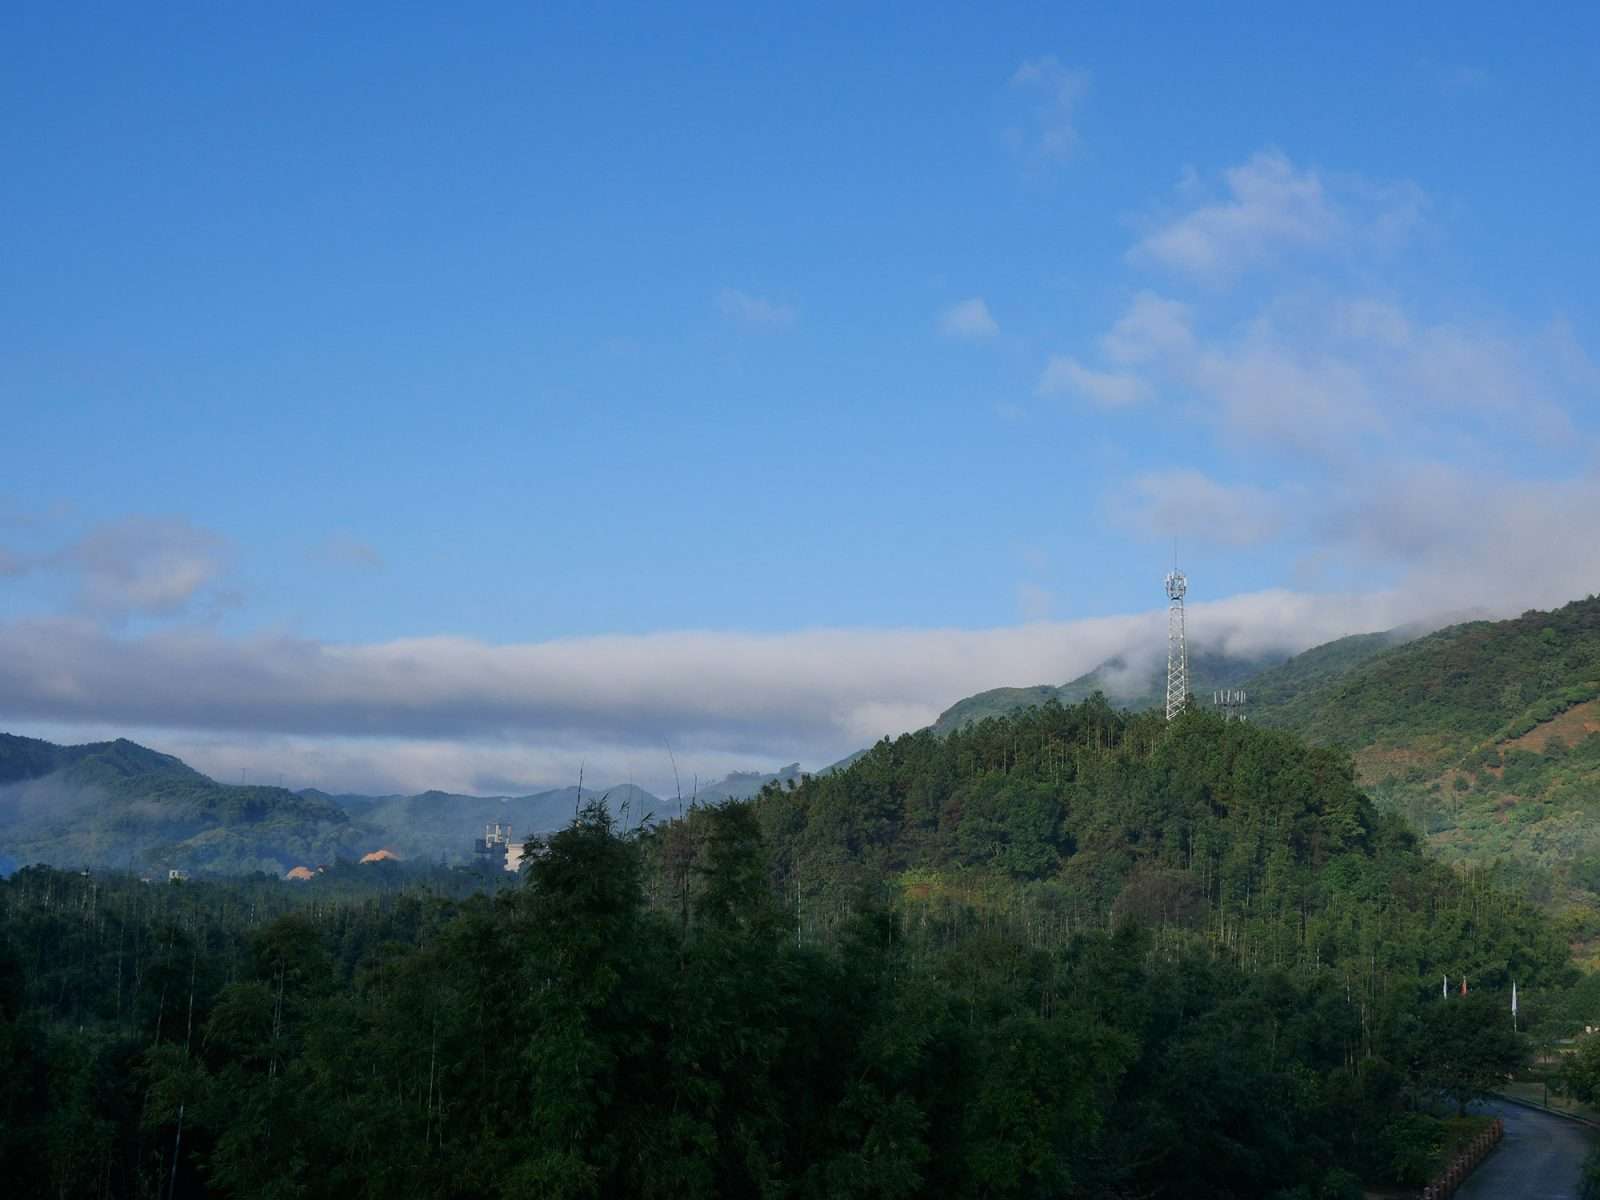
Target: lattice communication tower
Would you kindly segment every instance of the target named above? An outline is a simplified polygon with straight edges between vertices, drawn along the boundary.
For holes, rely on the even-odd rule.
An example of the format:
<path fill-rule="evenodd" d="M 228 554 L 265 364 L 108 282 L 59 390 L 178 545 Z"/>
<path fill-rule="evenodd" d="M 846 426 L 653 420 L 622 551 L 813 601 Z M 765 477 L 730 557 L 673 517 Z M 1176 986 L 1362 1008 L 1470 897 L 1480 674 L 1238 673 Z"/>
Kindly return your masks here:
<path fill-rule="evenodd" d="M 1170 721 L 1184 710 L 1189 691 L 1184 613 L 1184 599 L 1187 588 L 1186 576 L 1175 568 L 1165 579 L 1166 594 L 1169 600 L 1169 646 L 1166 703 L 1166 717 Z"/>

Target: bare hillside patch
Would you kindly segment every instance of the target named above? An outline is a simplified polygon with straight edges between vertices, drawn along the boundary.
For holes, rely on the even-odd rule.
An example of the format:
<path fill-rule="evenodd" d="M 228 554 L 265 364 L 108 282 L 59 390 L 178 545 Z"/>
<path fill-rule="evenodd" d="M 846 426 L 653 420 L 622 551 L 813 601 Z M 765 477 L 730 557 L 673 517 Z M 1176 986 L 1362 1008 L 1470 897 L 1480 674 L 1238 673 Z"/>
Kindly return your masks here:
<path fill-rule="evenodd" d="M 1520 749 L 1542 754 L 1551 739 L 1559 737 L 1571 747 L 1592 733 L 1600 733 L 1600 698 L 1575 705 L 1546 722 L 1541 723 L 1527 733 L 1503 743 L 1506 748 Z"/>

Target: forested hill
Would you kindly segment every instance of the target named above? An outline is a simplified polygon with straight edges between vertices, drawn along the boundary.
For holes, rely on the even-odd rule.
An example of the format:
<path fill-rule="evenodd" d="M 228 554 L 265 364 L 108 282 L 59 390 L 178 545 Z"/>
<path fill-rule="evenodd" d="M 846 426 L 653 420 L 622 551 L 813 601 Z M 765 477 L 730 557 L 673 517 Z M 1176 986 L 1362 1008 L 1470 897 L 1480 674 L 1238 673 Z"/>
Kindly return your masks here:
<path fill-rule="evenodd" d="M 1382 805 L 1404 813 L 1444 859 L 1495 864 L 1516 875 L 1529 895 L 1565 914 L 1573 939 L 1600 939 L 1600 822 L 1593 805 L 1600 792 L 1600 598 L 1590 597 L 1549 612 L 1531 611 L 1511 620 L 1469 622 L 1372 654 L 1373 644 L 1352 639 L 1308 653 L 1251 683 L 1251 721 L 1298 731 L 1309 739 L 1353 750 L 1358 776 Z M 1297 688 L 1283 677 L 1325 652 L 1367 656 L 1342 672 Z"/>
<path fill-rule="evenodd" d="M 61 746 L 42 740 L 0 733 L 0 785 L 37 779 L 59 771 L 72 770 L 74 779 L 80 782 L 97 782 L 146 775 L 192 780 L 205 778 L 175 757 L 160 753 L 126 740 L 69 746 Z"/>
<path fill-rule="evenodd" d="M 941 737 L 927 731 L 881 742 L 845 772 L 806 779 L 795 789 L 768 788 L 756 802 L 784 890 L 798 901 L 801 923 L 829 921 L 836 898 L 888 878 L 913 899 L 959 896 L 969 900 L 988 889 L 1067 927 L 1101 927 L 1109 915 L 1137 916 L 1147 924 L 1219 938 L 1246 961 L 1287 967 L 1337 959 L 1337 944 L 1357 930 L 1351 966 L 1409 985 L 1442 969 L 1508 982 L 1512 970 L 1553 971 L 1566 950 L 1531 908 L 1503 926 L 1498 945 L 1458 907 L 1468 887 L 1453 871 L 1425 860 L 1407 823 L 1376 808 L 1359 787 L 1347 756 L 1286 734 L 1193 711 L 1171 726 L 1156 714 L 1127 714 L 1096 699 L 1068 709 L 1053 703 Z M 1400 902 L 1371 905 L 1381 895 Z M 1455 909 L 1459 926 L 1441 914 Z"/>
<path fill-rule="evenodd" d="M 125 740 L 69 747 L 0 733 L 0 867 L 43 861 L 65 866 L 110 866 L 132 870 L 181 869 L 238 872 L 263 870 L 277 875 L 299 862 L 330 862 L 361 847 L 345 813 L 335 805 L 277 787 L 233 786 L 217 783 L 175 758 Z"/>
<path fill-rule="evenodd" d="M 1532 898 L 1563 916 L 1573 941 L 1591 941 L 1600 952 L 1600 820 L 1592 811 L 1600 782 L 1600 601 L 1592 596 L 1550 612 L 1531 612 L 1507 621 L 1468 621 L 1419 637 L 1411 628 L 1346 637 L 1240 676 L 1230 668 L 1226 683 L 1207 680 L 1205 660 L 1196 658 L 1192 692 L 1205 709 L 1213 686 L 1242 686 L 1250 693 L 1246 712 L 1251 723 L 1294 731 L 1314 743 L 1336 746 L 1353 753 L 1357 778 L 1382 808 L 1402 813 L 1444 859 L 1498 867 Z M 985 718 L 1052 700 L 1095 682 L 1126 686 L 1126 677 L 1113 662 L 1063 688 L 1002 689 L 965 700 L 942 716 L 934 731 L 947 733 Z M 1154 683 L 1126 702 L 1107 689 L 1114 704 L 1157 707 L 1161 698 Z"/>
<path fill-rule="evenodd" d="M 805 943 L 847 939 L 861 898 L 887 894 L 919 973 L 908 1006 L 994 1023 L 1020 1007 L 1069 1021 L 1093 1011 L 1127 1040 L 1111 1088 L 1084 1102 L 1097 1132 L 1071 1155 L 1081 1195 L 1347 1195 L 1327 1177 L 1300 1193 L 1267 1179 L 1307 1178 L 1319 1159 L 1373 1180 L 1408 1177 L 1406 1137 L 1426 1137 L 1427 1120 L 1401 1112 L 1427 1090 L 1432 1053 L 1453 1037 L 1432 1023 L 1466 1017 L 1437 1001 L 1440 975 L 1471 976 L 1493 1032 L 1474 1031 L 1477 1046 L 1496 1045 L 1505 990 L 1516 977 L 1526 997 L 1571 980 L 1566 947 L 1540 912 L 1478 875 L 1460 873 L 1425 857 L 1405 822 L 1376 808 L 1357 785 L 1347 755 L 1288 735 L 1194 711 L 1173 724 L 1094 700 L 1070 708 L 1051 703 L 942 736 L 926 731 L 881 742 L 846 770 L 763 791 L 754 804 L 776 884 Z M 694 866 L 719 834 L 701 813 L 648 835 L 668 905 L 704 896 Z M 1143 966 L 1087 950 L 1109 927 L 1143 946 Z M 1049 1043 L 1048 1023 L 1008 1035 L 1064 1062 L 1077 1051 Z M 998 1100 L 1005 1089 L 994 1080 L 973 1090 Z"/>
<path fill-rule="evenodd" d="M 1429 1115 L 1500 1083 L 1529 1050 L 1507 1021 L 1505 985 L 1516 978 L 1527 1022 L 1562 1013 L 1572 975 L 1564 947 L 1532 909 L 1485 879 L 1424 860 L 1407 829 L 1369 804 L 1342 753 L 1199 712 L 1171 724 L 1091 702 L 881 743 L 850 767 L 628 832 L 594 802 L 529 861 L 520 885 L 464 900 L 420 891 L 309 899 L 275 921 L 292 886 L 261 881 L 146 888 L 126 878 L 27 869 L 0 883 L 0 1153 L 18 1196 L 404 1198 L 768 1197 L 772 1200 L 1359 1200 L 1363 1185 L 1417 1187 L 1472 1125 Z M 1471 975 L 1472 994 L 1440 996 L 1440 973 Z"/>
<path fill-rule="evenodd" d="M 1368 661 L 1411 640 L 1415 635 L 1398 630 L 1352 635 L 1317 646 L 1238 681 L 1248 694 L 1249 711 L 1255 718 L 1281 727 L 1293 725 L 1297 714 L 1321 701 L 1327 692 Z M 1210 697 L 1201 692 L 1197 697 L 1204 704 Z"/>
<path fill-rule="evenodd" d="M 569 787 L 520 796 L 474 796 L 431 791 L 415 795 L 369 796 L 218 783 L 173 757 L 125 740 L 70 746 L 0 733 L 0 872 L 35 861 L 73 868 L 88 866 L 164 872 L 170 867 L 215 874 L 267 873 L 281 876 L 294 866 L 327 864 L 384 849 L 406 859 L 460 863 L 471 860 L 473 843 L 488 822 L 509 823 L 517 839 L 561 829 L 589 802 L 603 802 L 625 827 L 665 816 L 664 802 L 631 784 L 603 790 Z"/>
<path fill-rule="evenodd" d="M 1281 696 L 1267 689 L 1281 681 L 1270 671 L 1251 683 L 1264 693 L 1257 719 L 1351 748 L 1427 741 L 1441 750 L 1474 746 L 1488 739 L 1515 737 L 1573 705 L 1600 696 L 1600 598 L 1591 597 L 1550 612 L 1531 611 L 1511 620 L 1473 622 L 1452 626 L 1398 646 L 1384 647 L 1366 639 L 1346 639 L 1295 659 L 1288 666 L 1337 652 L 1356 662 L 1329 674 L 1324 683 Z"/>

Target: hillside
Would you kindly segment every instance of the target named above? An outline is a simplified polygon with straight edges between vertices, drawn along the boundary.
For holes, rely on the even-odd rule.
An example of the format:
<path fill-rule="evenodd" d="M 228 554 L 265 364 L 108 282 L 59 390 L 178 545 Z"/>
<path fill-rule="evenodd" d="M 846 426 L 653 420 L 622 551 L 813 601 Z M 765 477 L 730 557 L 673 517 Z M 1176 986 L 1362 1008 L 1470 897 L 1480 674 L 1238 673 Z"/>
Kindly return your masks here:
<path fill-rule="evenodd" d="M 1250 714 L 1270 714 L 1270 723 L 1283 727 L 1293 725 L 1300 727 L 1296 716 L 1303 707 L 1316 704 L 1326 690 L 1367 662 L 1388 650 L 1412 639 L 1410 635 L 1398 629 L 1384 632 L 1353 635 L 1314 647 L 1279 664 L 1250 676 L 1239 683 L 1248 693 Z"/>
<path fill-rule="evenodd" d="M 828 928 L 834 909 L 874 882 L 890 878 L 908 901 L 999 902 L 1010 915 L 1036 905 L 1041 921 L 1104 927 L 1108 914 L 1230 939 L 1228 951 L 1280 966 L 1323 953 L 1353 933 L 1341 911 L 1362 909 L 1375 924 L 1352 954 L 1368 953 L 1367 936 L 1387 937 L 1386 956 L 1399 953 L 1400 925 L 1379 936 L 1377 927 L 1400 919 L 1412 953 L 1431 961 L 1446 941 L 1442 914 L 1417 898 L 1427 890 L 1458 897 L 1468 882 L 1425 861 L 1405 824 L 1374 805 L 1358 784 L 1346 754 L 1285 733 L 1195 710 L 1174 724 L 1151 712 L 1129 713 L 1092 700 L 1070 707 L 1052 703 L 941 737 L 928 730 L 882 741 L 845 771 L 763 790 L 755 804 L 786 897 L 798 890 L 804 927 Z M 1452 958 L 1485 980 L 1514 966 L 1471 928 L 1472 918 L 1459 910 Z M 1529 925 L 1518 938 L 1554 965 L 1564 954 Z M 1392 970 L 1428 979 L 1433 967 L 1392 965 Z M 657 830 L 668 856 L 673 829 Z M 1413 890 L 1403 897 L 1392 890 L 1400 878 Z"/>
<path fill-rule="evenodd" d="M 1443 859 L 1494 867 L 1538 902 L 1569 915 L 1573 938 L 1600 940 L 1600 599 L 1592 596 L 1550 612 L 1529 612 L 1508 621 L 1470 620 L 1421 636 L 1406 628 L 1342 638 L 1281 661 L 1251 664 L 1197 654 L 1192 662 L 1193 692 L 1203 703 L 1215 687 L 1242 686 L 1249 692 L 1249 723 L 1296 732 L 1311 742 L 1351 752 L 1359 781 L 1381 807 L 1401 813 L 1424 835 L 1429 848 Z M 1123 661 L 1112 660 L 1065 686 L 1000 689 L 965 699 L 943 714 L 932 730 L 944 736 L 978 722 L 1054 701 L 1066 704 L 1100 689 L 1115 706 L 1137 711 L 1161 703 L 1164 669 L 1162 663 L 1132 679 Z"/>
<path fill-rule="evenodd" d="M 1412 744 L 1425 739 L 1439 750 L 1460 749 L 1523 732 L 1572 705 L 1600 694 L 1600 599 L 1591 597 L 1550 612 L 1531 611 L 1506 621 L 1475 621 L 1449 627 L 1371 656 L 1346 674 L 1275 709 L 1263 708 L 1262 719 L 1353 749 L 1378 745 Z"/>
<path fill-rule="evenodd" d="M 1564 997 L 1575 973 L 1548 920 L 1492 883 L 1424 860 L 1412 835 L 1356 788 L 1346 754 L 1199 710 L 1170 725 L 1157 714 L 1116 712 L 1097 697 L 1070 709 L 1053 704 L 941 738 L 927 731 L 884 742 L 840 772 L 768 784 L 752 803 L 697 805 L 636 835 L 592 802 L 532 860 L 518 883 L 465 899 L 433 890 L 443 871 L 413 886 L 325 893 L 235 880 L 146 889 L 127 876 L 28 869 L 0 883 L 0 1043 L 10 1054 L 3 1159 L 30 1196 L 209 1197 L 715 1196 L 1274 1200 L 1414 1194 L 1465 1131 L 1430 1112 L 1501 1083 L 1527 1051 L 1504 1017 L 1510 979 L 1530 1015 Z M 1439 1001 L 1438 979 L 1469 973 L 1473 994 Z"/>
<path fill-rule="evenodd" d="M 68 747 L 0 733 L 0 858 L 15 864 L 38 861 L 68 866 L 112 866 L 141 869 L 175 866 L 191 870 L 282 872 L 295 862 L 328 861 L 360 844 L 347 816 L 335 805 L 280 788 L 218 784 L 175 758 L 125 740 Z"/>
<path fill-rule="evenodd" d="M 567 825 L 585 802 L 602 799 L 621 824 L 634 825 L 665 814 L 665 802 L 632 784 L 605 790 L 569 787 L 529 795 L 485 797 L 430 791 L 414 795 L 369 796 L 218 783 L 175 758 L 125 740 L 70 746 L 0 733 L 0 872 L 37 861 L 65 867 L 98 866 L 145 870 L 172 867 L 216 873 L 264 872 L 280 876 L 294 866 L 328 863 L 386 848 L 405 860 L 471 862 L 473 843 L 488 822 L 509 823 L 517 839 L 551 832 Z"/>
<path fill-rule="evenodd" d="M 1498 866 L 1535 899 L 1572 915 L 1574 937 L 1600 936 L 1600 599 L 1591 597 L 1550 612 L 1531 611 L 1511 620 L 1466 622 L 1400 645 L 1380 646 L 1373 635 L 1330 643 L 1249 681 L 1251 721 L 1297 732 L 1311 740 L 1352 751 L 1359 778 L 1380 805 L 1404 813 L 1443 859 Z"/>
<path fill-rule="evenodd" d="M 160 753 L 123 739 L 110 742 L 62 746 L 42 740 L 0 733 L 0 785 L 40 778 L 61 770 L 71 770 L 78 783 L 114 781 L 142 775 L 157 775 L 191 779 L 205 778 L 175 757 Z"/>
<path fill-rule="evenodd" d="M 1008 1001 L 1048 1019 L 1098 1017 L 1140 1047 L 1125 1089 L 1104 1103 L 1092 1155 L 1078 1154 L 1076 1185 L 1013 1194 L 1089 1196 L 1360 1196 L 1354 1179 L 1283 1189 L 1292 1169 L 1263 1166 L 1259 1146 L 1316 1147 L 1372 1183 L 1419 1182 L 1428 1171 L 1396 1166 L 1392 1151 L 1405 1130 L 1428 1130 L 1415 1102 L 1430 1085 L 1399 1085 L 1445 1044 L 1445 1021 L 1482 1046 L 1488 1029 L 1507 1037 L 1504 990 L 1517 978 L 1524 998 L 1568 981 L 1567 948 L 1543 914 L 1499 891 L 1492 880 L 1429 862 L 1402 821 L 1377 809 L 1356 783 L 1347 755 L 1280 731 L 1224 720 L 1201 707 L 1170 724 L 1155 713 L 1118 711 L 1097 697 L 1074 707 L 1049 703 L 940 736 L 929 730 L 881 741 L 846 769 L 763 790 L 749 813 L 704 808 L 647 835 L 667 913 L 694 932 L 694 914 L 716 914 L 735 928 L 758 928 L 748 894 L 771 880 L 797 945 L 906 947 L 907 1008 L 958 1029 L 992 1029 L 1011 1019 Z M 1014 1021 L 1005 1035 L 1019 1055 L 1003 1071 L 1008 1082 L 1073 1051 L 1034 1040 Z M 764 869 L 740 868 L 743 891 L 714 879 L 736 846 L 771 857 Z M 1471 976 L 1476 1001 L 1438 1004 L 1439 977 Z M 1374 1121 L 1360 1132 L 1342 1123 L 1334 1096 L 1347 1096 Z M 1034 1129 L 1049 1104 L 1011 1099 L 1006 1111 Z M 1281 1057 L 1295 1030 L 1320 1046 L 1289 1067 Z M 1168 1096 L 1182 1097 L 1171 1124 L 1153 1129 L 1150 1113 Z M 889 1041 L 903 1055 L 924 1044 L 897 1025 Z M 1103 937 L 1129 949 L 1127 959 L 1086 950 Z M 1226 973 L 1199 995 L 1189 987 L 1220 964 Z M 884 906 L 870 925 L 858 920 L 862 897 Z M 962 1091 L 962 1112 L 980 1103 L 981 1087 Z M 976 1194 L 940 1181 L 928 1195 Z M 934 1139 L 944 1147 L 964 1144 L 953 1131 Z M 853 985 L 869 995 L 872 975 Z"/>
<path fill-rule="evenodd" d="M 1141 668 L 1132 667 L 1125 658 L 1117 657 L 1104 662 L 1091 671 L 1064 684 L 992 689 L 961 700 L 942 713 L 931 729 L 942 736 L 989 718 L 1005 716 L 1052 700 L 1068 707 L 1101 692 L 1114 706 L 1134 711 L 1160 707 L 1165 704 L 1166 662 L 1162 657 Z M 1190 655 L 1191 691 L 1198 696 L 1208 696 L 1215 689 L 1238 686 L 1246 680 L 1284 662 L 1287 655 L 1236 656 L 1196 648 Z"/>

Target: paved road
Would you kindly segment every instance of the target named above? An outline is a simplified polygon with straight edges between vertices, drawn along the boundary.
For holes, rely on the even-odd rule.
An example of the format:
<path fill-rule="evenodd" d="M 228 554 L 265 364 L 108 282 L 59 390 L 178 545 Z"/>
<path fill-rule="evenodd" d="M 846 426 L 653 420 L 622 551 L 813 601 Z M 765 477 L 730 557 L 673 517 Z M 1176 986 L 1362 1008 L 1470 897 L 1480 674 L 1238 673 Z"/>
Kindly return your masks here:
<path fill-rule="evenodd" d="M 1456 1194 L 1459 1200 L 1576 1200 L 1579 1195 L 1580 1167 L 1595 1141 L 1596 1133 L 1580 1124 L 1513 1104 L 1497 1102 L 1474 1106 L 1474 1110 L 1501 1117 L 1504 1124 L 1504 1139 Z"/>

